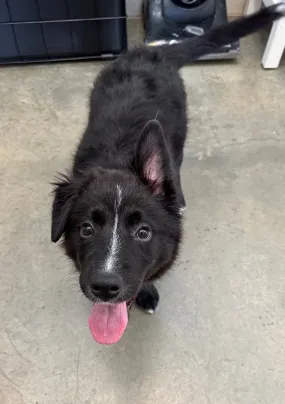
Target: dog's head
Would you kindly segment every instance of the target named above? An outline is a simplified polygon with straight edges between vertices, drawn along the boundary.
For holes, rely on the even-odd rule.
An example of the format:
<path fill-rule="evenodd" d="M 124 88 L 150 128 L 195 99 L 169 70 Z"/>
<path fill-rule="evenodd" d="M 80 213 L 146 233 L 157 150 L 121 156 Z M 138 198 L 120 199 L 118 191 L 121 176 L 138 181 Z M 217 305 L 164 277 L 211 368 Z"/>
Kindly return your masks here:
<path fill-rule="evenodd" d="M 87 168 L 82 172 L 68 177 L 64 177 L 56 184 L 52 215 L 52 228 L 51 235 L 52 241 L 57 242 L 64 234 L 64 247 L 67 254 L 74 262 L 79 274 L 80 286 L 86 297 L 95 303 L 109 302 L 109 311 L 111 306 L 124 304 L 135 297 L 143 283 L 155 277 L 157 272 L 162 270 L 172 262 L 176 255 L 181 235 L 181 220 L 176 199 L 175 186 L 168 152 L 159 124 L 154 121 L 146 126 L 139 140 L 135 157 L 131 164 L 131 170 L 92 168 Z"/>

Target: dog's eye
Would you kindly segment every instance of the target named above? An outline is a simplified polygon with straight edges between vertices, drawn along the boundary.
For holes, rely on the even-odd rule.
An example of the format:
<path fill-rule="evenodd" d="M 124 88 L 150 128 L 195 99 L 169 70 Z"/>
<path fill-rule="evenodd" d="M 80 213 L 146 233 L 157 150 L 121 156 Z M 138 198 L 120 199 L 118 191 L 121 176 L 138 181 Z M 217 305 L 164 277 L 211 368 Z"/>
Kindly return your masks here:
<path fill-rule="evenodd" d="M 152 232 L 151 231 L 148 227 L 144 226 L 143 226 L 136 232 L 135 237 L 137 239 L 141 241 L 148 241 L 150 240 L 152 236 Z"/>
<path fill-rule="evenodd" d="M 83 224 L 80 229 L 80 236 L 83 238 L 87 238 L 93 235 L 94 231 L 93 228 L 90 223 L 83 223 Z"/>

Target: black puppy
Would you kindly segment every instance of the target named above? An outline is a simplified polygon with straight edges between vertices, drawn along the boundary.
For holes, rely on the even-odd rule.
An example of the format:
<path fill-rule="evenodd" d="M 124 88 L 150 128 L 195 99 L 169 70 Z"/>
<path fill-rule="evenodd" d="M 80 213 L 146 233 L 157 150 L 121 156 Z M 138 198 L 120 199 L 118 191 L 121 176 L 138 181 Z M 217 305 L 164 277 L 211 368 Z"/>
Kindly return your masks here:
<path fill-rule="evenodd" d="M 63 245 L 67 255 L 72 259 L 79 274 L 79 280 L 82 291 L 94 304 L 89 320 L 89 326 L 94 337 L 99 343 L 110 344 L 117 342 L 125 330 L 128 319 L 128 308 L 135 299 L 141 309 L 153 313 L 158 306 L 159 295 L 152 283 L 169 269 L 177 256 L 182 235 L 181 213 L 185 206 L 180 180 L 180 169 L 183 157 L 183 149 L 187 130 L 186 97 L 182 80 L 178 72 L 180 67 L 224 45 L 254 32 L 285 14 L 285 4 L 279 4 L 221 27 L 205 35 L 182 43 L 154 48 L 141 47 L 127 52 L 105 68 L 96 80 L 92 91 L 88 124 L 75 156 L 72 170 L 69 176 L 62 176 L 56 184 L 53 206 L 51 239 L 56 243 L 64 233 Z"/>

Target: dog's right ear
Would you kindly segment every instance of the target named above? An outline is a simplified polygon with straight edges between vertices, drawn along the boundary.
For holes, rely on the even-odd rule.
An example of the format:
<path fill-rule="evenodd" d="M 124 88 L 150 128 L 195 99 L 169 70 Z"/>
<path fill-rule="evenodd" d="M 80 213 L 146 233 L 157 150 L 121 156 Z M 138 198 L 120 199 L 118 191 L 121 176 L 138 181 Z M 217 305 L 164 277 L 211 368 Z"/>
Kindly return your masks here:
<path fill-rule="evenodd" d="M 59 180 L 53 184 L 55 186 L 54 195 L 54 199 L 52 209 L 51 241 L 56 243 L 60 238 L 64 232 L 67 220 L 70 213 L 75 200 L 77 194 L 76 189 L 72 184 L 70 178 L 64 175 L 61 175 Z"/>
<path fill-rule="evenodd" d="M 162 127 L 158 120 L 155 119 L 148 122 L 143 129 L 138 142 L 136 156 L 133 164 L 135 171 L 144 184 L 148 186 L 148 187 L 154 195 L 167 195 L 172 193 L 172 180 L 169 153 L 164 138 L 163 128 Z"/>

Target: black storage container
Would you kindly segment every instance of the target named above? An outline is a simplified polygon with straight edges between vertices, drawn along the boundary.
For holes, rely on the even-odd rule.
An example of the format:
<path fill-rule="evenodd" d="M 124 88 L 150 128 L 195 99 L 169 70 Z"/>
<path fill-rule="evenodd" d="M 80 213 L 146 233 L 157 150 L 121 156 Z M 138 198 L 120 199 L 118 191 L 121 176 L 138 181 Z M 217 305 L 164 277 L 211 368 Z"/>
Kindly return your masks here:
<path fill-rule="evenodd" d="M 127 36 L 126 21 L 125 0 L 0 0 L 0 64 L 39 62 L 46 62 L 58 60 L 83 59 L 115 57 L 127 48 Z"/>

